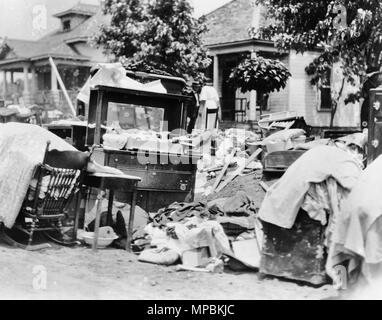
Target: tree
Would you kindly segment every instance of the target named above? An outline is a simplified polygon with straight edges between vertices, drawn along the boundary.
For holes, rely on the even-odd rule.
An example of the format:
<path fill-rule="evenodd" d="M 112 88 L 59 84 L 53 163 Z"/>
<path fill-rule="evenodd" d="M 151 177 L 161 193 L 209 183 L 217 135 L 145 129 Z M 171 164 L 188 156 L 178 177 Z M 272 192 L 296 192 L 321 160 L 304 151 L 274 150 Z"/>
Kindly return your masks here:
<path fill-rule="evenodd" d="M 263 96 L 268 94 L 276 90 L 278 91 L 286 86 L 288 80 L 291 75 L 289 71 L 284 64 L 277 60 L 269 59 L 259 56 L 254 56 L 254 57 L 246 59 L 233 70 L 230 76 L 229 80 L 235 87 L 240 89 L 244 93 L 254 90 L 257 91 L 258 95 Z"/>
<path fill-rule="evenodd" d="M 358 92 L 346 96 L 345 103 L 355 102 L 367 97 L 369 90 L 364 90 L 363 85 L 373 74 L 381 69 L 382 61 L 382 3 L 378 0 L 330 0 L 316 1 L 274 0 L 256 0 L 257 4 L 266 6 L 269 18 L 272 23 L 257 30 L 251 29 L 253 37 L 275 41 L 276 47 L 282 52 L 293 49 L 300 53 L 310 50 L 322 50 L 320 56 L 313 61 L 306 69 L 307 73 L 312 76 L 311 84 L 319 84 L 324 75 L 331 70 L 335 62 L 340 65 L 343 80 L 337 91 L 332 93 L 331 127 L 333 122 L 340 98 L 343 97 L 345 81 L 358 87 Z"/>
<path fill-rule="evenodd" d="M 139 71 L 160 72 L 176 76 L 197 78 L 202 76 L 204 71 L 211 62 L 207 55 L 207 51 L 203 46 L 201 38 L 206 29 L 203 19 L 197 19 L 193 17 L 193 9 L 187 0 L 106 0 L 103 4 L 103 13 L 111 16 L 111 21 L 109 25 L 102 25 L 98 34 L 96 34 L 93 40 L 96 45 L 104 48 L 105 52 L 114 56 L 114 60 L 122 62 L 126 68 Z"/>

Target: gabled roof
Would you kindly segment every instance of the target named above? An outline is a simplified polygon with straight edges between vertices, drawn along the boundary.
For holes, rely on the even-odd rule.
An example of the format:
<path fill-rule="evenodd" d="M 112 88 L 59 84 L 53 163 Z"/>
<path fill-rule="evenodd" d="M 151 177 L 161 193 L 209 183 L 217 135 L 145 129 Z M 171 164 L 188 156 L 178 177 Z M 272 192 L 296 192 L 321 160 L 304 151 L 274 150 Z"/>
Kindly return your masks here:
<path fill-rule="evenodd" d="M 94 5 L 81 3 L 79 2 L 73 7 L 69 9 L 62 12 L 60 12 L 54 15 L 55 17 L 60 18 L 70 14 L 75 14 L 88 16 L 92 16 L 98 12 L 99 7 L 98 5 Z"/>
<path fill-rule="evenodd" d="M 255 9 L 251 0 L 233 0 L 204 16 L 206 20 L 208 31 L 203 37 L 204 44 L 208 46 L 236 42 L 240 42 L 251 39 L 249 32 L 248 32 L 252 25 Z M 260 24 L 264 23 L 264 10 L 260 8 Z"/>
<path fill-rule="evenodd" d="M 26 59 L 38 56 L 45 54 L 53 54 L 58 53 L 61 55 L 66 55 L 70 56 L 74 54 L 70 48 L 65 46 L 56 44 L 57 45 L 50 46 L 45 42 L 33 41 L 19 40 L 11 39 L 7 39 L 6 42 L 15 58 L 21 59 L 26 58 Z"/>
<path fill-rule="evenodd" d="M 8 60 L 19 60 L 24 59 L 33 60 L 48 56 L 57 57 L 68 59 L 89 60 L 92 58 L 81 55 L 72 45 L 72 44 L 80 42 L 86 42 L 98 29 L 100 25 L 109 23 L 109 17 L 102 14 L 99 6 L 96 14 L 86 20 L 81 24 L 69 31 L 65 32 L 59 29 L 47 35 L 36 41 L 19 40 L 11 39 L 6 39 L 5 42 L 11 50 L 6 56 L 5 59 L 0 60 L 0 63 L 5 62 Z"/>
<path fill-rule="evenodd" d="M 99 11 L 94 15 L 76 27 L 69 31 L 63 31 L 59 29 L 45 36 L 38 40 L 40 42 L 44 42 L 48 44 L 53 45 L 56 43 L 65 43 L 63 42 L 69 43 L 74 42 L 70 40 L 76 40 L 80 39 L 84 41 L 93 35 L 99 29 L 100 25 L 104 24 L 108 24 L 110 20 L 110 17 L 103 15 L 103 14 L 99 7 Z"/>

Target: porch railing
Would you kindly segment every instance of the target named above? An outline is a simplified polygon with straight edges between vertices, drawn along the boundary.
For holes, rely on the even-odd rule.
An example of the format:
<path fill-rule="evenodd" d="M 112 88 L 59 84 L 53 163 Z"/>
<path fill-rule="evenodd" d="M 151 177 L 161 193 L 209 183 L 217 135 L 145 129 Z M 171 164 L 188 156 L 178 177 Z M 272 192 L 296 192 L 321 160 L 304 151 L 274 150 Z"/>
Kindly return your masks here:
<path fill-rule="evenodd" d="M 221 100 L 222 112 L 223 120 L 235 121 L 236 122 L 242 123 L 248 121 L 247 116 L 249 107 L 248 106 L 248 99 L 246 98 L 237 98 L 233 99 L 223 99 Z"/>
<path fill-rule="evenodd" d="M 64 114 L 71 113 L 69 105 L 64 95 L 63 91 L 59 90 L 54 92 L 49 90 L 40 90 L 33 94 L 33 102 L 38 105 L 42 106 L 46 111 L 53 110 L 58 110 L 64 113 Z M 73 105 L 76 106 L 76 102 L 78 91 L 76 90 L 68 90 L 68 94 Z"/>

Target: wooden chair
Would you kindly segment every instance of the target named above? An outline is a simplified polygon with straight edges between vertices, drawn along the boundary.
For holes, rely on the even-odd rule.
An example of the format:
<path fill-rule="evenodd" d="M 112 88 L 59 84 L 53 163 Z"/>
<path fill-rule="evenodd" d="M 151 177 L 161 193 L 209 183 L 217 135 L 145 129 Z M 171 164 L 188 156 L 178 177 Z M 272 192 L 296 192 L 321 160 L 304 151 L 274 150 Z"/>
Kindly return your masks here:
<path fill-rule="evenodd" d="M 206 119 L 205 128 L 208 129 L 209 120 L 209 116 L 211 115 L 215 115 L 215 120 L 213 126 L 215 128 L 217 128 L 219 119 L 219 109 L 217 108 L 215 109 L 206 109 Z"/>
<path fill-rule="evenodd" d="M 83 180 L 91 153 L 87 153 L 76 151 L 67 151 L 49 150 L 50 142 L 48 142 L 46 148 L 43 162 L 37 166 L 33 178 L 34 183 L 30 186 L 28 190 L 14 228 L 24 232 L 28 237 L 26 246 L 19 243 L 10 243 L 19 247 L 33 250 L 31 246 L 35 232 L 42 231 L 47 237 L 53 241 L 63 245 L 74 245 L 76 239 L 69 241 L 64 240 L 63 220 L 67 217 L 66 207 L 71 203 L 75 194 L 79 191 L 79 187 Z M 58 235 L 62 237 L 61 240 L 47 232 L 53 230 L 58 231 Z M 7 232 L 9 237 L 7 238 L 12 241 L 11 232 Z M 78 207 L 75 213 L 78 214 Z"/>

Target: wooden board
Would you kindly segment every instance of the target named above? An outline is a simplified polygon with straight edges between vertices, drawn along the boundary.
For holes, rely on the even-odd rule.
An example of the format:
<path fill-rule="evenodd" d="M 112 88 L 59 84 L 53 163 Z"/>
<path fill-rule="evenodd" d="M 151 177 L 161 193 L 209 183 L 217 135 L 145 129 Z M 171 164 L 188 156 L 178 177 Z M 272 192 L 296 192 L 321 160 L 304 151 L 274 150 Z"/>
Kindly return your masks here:
<path fill-rule="evenodd" d="M 212 194 L 215 192 L 223 178 L 226 173 L 227 170 L 229 166 L 236 154 L 238 150 L 235 148 L 231 153 L 228 160 L 227 161 L 225 165 L 219 175 L 216 179 L 215 183 L 214 184 L 210 193 Z"/>

